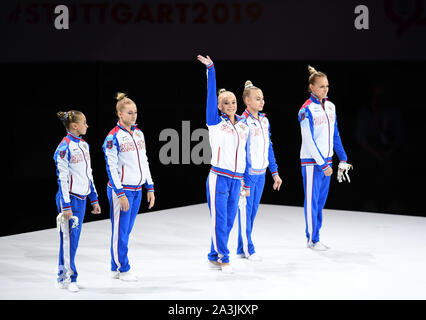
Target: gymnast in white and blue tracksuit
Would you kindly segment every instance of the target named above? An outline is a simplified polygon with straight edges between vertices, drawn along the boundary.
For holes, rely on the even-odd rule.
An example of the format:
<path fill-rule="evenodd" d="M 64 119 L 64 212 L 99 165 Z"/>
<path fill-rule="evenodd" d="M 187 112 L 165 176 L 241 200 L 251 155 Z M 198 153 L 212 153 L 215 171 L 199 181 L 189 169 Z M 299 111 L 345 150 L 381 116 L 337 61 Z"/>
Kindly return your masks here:
<path fill-rule="evenodd" d="M 237 254 L 243 255 L 247 258 L 251 256 L 255 253 L 255 248 L 252 239 L 252 233 L 254 221 L 258 210 L 265 183 L 265 174 L 268 167 L 275 181 L 273 189 L 278 189 L 282 182 L 278 174 L 278 166 L 276 162 L 272 144 L 270 137 L 270 124 L 268 119 L 265 114 L 257 111 L 263 110 L 264 101 L 262 91 L 258 88 L 253 86 L 251 82 L 247 80 L 243 95 L 243 99 L 247 106 L 242 116 L 246 121 L 250 129 L 250 133 L 246 148 L 246 154 L 247 158 L 244 178 L 245 188 L 251 191 L 248 196 L 240 202 L 238 217 L 239 226 Z"/>
<path fill-rule="evenodd" d="M 327 99 L 328 85 L 327 77 L 322 73 L 317 71 L 311 67 L 309 67 L 311 75 L 309 79 L 311 95 L 301 108 L 298 114 L 298 119 L 300 123 L 302 142 L 300 153 L 301 165 L 305 195 L 304 206 L 306 227 L 305 232 L 308 242 L 308 247 L 314 248 L 317 243 L 320 245 L 320 239 L 319 232 L 322 225 L 322 211 L 325 205 L 327 199 L 332 171 L 332 164 L 333 150 L 335 151 L 340 161 L 339 167 L 344 166 L 347 160 L 347 156 L 342 144 L 337 124 L 335 105 Z M 328 248 L 324 246 L 322 250 Z"/>
<path fill-rule="evenodd" d="M 128 257 L 128 244 L 130 235 L 136 218 L 139 211 L 142 195 L 142 187 L 146 187 L 148 200 L 150 200 L 150 209 L 153 204 L 152 198 L 154 193 L 154 186 L 149 167 L 145 144 L 145 140 L 143 132 L 137 128 L 135 123 L 137 110 L 134 101 L 124 96 L 116 98 L 119 100 L 117 104 L 117 113 L 120 119 L 117 124 L 108 134 L 103 145 L 103 150 L 105 154 L 106 164 L 106 168 L 109 179 L 107 190 L 107 194 L 110 204 L 110 217 L 112 225 L 111 246 L 111 272 L 127 273 L 131 269 Z M 127 198 L 128 208 L 124 211 L 121 202 Z"/>
<path fill-rule="evenodd" d="M 67 112 L 58 112 L 58 116 L 67 130 L 67 134 L 58 146 L 54 154 L 54 160 L 56 165 L 57 179 L 59 187 L 56 197 L 57 212 L 78 217 L 78 227 L 72 228 L 73 221 L 63 224 L 60 230 L 60 240 L 58 283 L 76 282 L 78 274 L 75 264 L 75 258 L 80 236 L 86 208 L 86 199 L 88 196 L 93 207 L 92 213 L 100 213 L 100 208 L 98 202 L 98 198 L 93 178 L 90 159 L 89 146 L 80 136 L 86 133 L 87 127 L 85 117 L 80 111 L 71 110 Z"/>
<path fill-rule="evenodd" d="M 243 177 L 246 165 L 246 144 L 249 133 L 249 129 L 244 118 L 235 114 L 237 108 L 235 95 L 228 91 L 220 92 L 217 98 L 216 93 L 216 81 L 214 65 L 209 59 L 206 63 L 208 80 L 207 89 L 207 102 L 206 119 L 209 132 L 209 139 L 212 152 L 211 167 L 206 183 L 207 197 L 211 218 L 211 248 L 208 256 L 208 260 L 228 265 L 229 259 L 228 240 L 237 212 Z M 223 111 L 219 114 L 218 107 Z"/>

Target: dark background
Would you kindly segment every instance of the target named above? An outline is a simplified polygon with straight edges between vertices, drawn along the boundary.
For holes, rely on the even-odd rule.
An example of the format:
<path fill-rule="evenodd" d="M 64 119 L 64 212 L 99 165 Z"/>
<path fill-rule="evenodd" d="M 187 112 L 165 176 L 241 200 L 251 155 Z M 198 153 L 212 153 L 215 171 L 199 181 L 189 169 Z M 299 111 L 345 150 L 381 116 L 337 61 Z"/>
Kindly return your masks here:
<path fill-rule="evenodd" d="M 55 227 L 57 182 L 53 153 L 66 132 L 55 114 L 61 110 L 78 109 L 86 115 L 89 127 L 85 140 L 90 144 L 93 173 L 102 211 L 101 215 L 91 215 L 87 209 L 85 222 L 109 218 L 109 206 L 106 194 L 107 177 L 102 145 L 107 134 L 116 124 L 114 94 L 124 90 L 138 105 L 138 124 L 145 134 L 151 173 L 154 179 L 156 200 L 154 211 L 206 202 L 205 185 L 210 165 L 178 164 L 163 165 L 159 160 L 159 150 L 166 142 L 159 141 L 160 131 L 170 127 L 181 133 L 182 121 L 191 121 L 191 131 L 205 126 L 206 74 L 204 66 L 195 59 L 197 54 L 209 54 L 215 63 L 218 88 L 223 87 L 234 92 L 238 99 L 238 114 L 244 110 L 241 98 L 244 82 L 248 79 L 263 90 L 266 102 L 264 110 L 270 121 L 275 154 L 284 183 L 280 192 L 272 191 L 272 179 L 268 170 L 262 203 L 296 206 L 303 206 L 304 197 L 299 157 L 301 139 L 297 113 L 307 98 L 308 64 L 327 74 L 330 84 L 329 99 L 336 104 L 339 129 L 344 147 L 355 170 L 350 173 L 351 183 L 338 184 L 334 173 L 326 207 L 333 209 L 425 216 L 426 212 L 422 205 L 423 188 L 420 183 L 424 176 L 422 165 L 423 135 L 423 120 L 426 68 L 424 44 L 424 26 L 419 22 L 403 35 L 396 33 L 388 19 L 383 21 L 384 30 L 376 19 L 370 32 L 364 35 L 369 44 L 362 50 L 363 38 L 353 29 L 353 6 L 340 9 L 351 18 L 347 33 L 330 24 L 320 47 L 309 40 L 313 35 L 317 42 L 321 29 L 299 34 L 306 46 L 295 49 L 290 42 L 282 41 L 281 48 L 289 48 L 288 54 L 268 53 L 268 43 L 259 39 L 270 36 L 269 27 L 276 31 L 282 21 L 276 21 L 271 25 L 257 24 L 258 33 L 251 35 L 252 43 L 242 43 L 246 36 L 232 33 L 239 25 L 227 25 L 230 36 L 218 33 L 214 20 L 200 27 L 208 28 L 213 36 L 210 46 L 193 35 L 199 32 L 199 26 L 184 30 L 180 29 L 182 42 L 170 44 L 167 52 L 159 48 L 177 34 L 167 36 L 161 32 L 162 44 L 128 44 L 124 51 L 149 48 L 148 53 L 140 59 L 122 57 L 122 43 L 104 43 L 106 49 L 116 46 L 115 53 L 108 59 L 81 45 L 75 52 L 84 56 L 73 59 L 71 50 L 86 36 L 81 32 L 62 43 L 45 24 L 33 25 L 22 23 L 17 27 L 7 22 L 9 39 L 15 30 L 15 42 L 3 51 L 0 66 L 3 80 L 2 102 L 4 131 L 7 138 L 3 140 L 4 203 L 12 208 L 3 210 L 0 236 Z M 337 41 L 341 36 L 359 49 L 359 54 L 350 48 L 344 50 L 347 43 Z M 102 35 L 90 25 L 79 24 L 80 31 L 86 27 L 89 33 Z M 377 2 L 372 6 L 384 12 L 389 1 Z M 151 37 L 165 26 L 153 23 Z M 144 198 L 140 212 L 149 212 Z M 30 37 L 35 37 L 41 42 L 33 41 L 26 47 Z M 291 31 L 293 37 L 298 35 L 297 26 Z M 152 56 L 153 48 L 157 48 L 158 58 Z M 334 170 L 337 171 L 337 160 L 334 156 Z M 11 4 L 2 13 L 10 13 Z M 264 12 L 266 17 L 268 7 L 265 2 Z M 130 26 L 126 31 L 137 33 Z M 269 42 L 276 49 L 277 42 Z M 235 47 L 226 47 L 232 42 Z"/>
<path fill-rule="evenodd" d="M 56 116 L 58 110 L 79 109 L 87 116 L 89 127 L 85 140 L 91 145 L 92 168 L 103 214 L 99 217 L 86 213 L 86 221 L 108 218 L 109 207 L 106 194 L 107 177 L 103 152 L 101 146 L 107 134 L 116 124 L 114 95 L 117 90 L 125 90 L 138 106 L 138 124 L 145 134 L 151 171 L 155 183 L 156 203 L 153 211 L 205 202 L 205 183 L 210 165 L 162 165 L 159 160 L 159 150 L 166 142 L 159 141 L 160 132 L 165 128 L 175 128 L 180 134 L 183 119 L 191 121 L 191 130 L 205 127 L 206 68 L 194 59 L 190 62 L 68 63 L 24 63 L 3 65 L 2 69 L 8 71 L 11 87 L 6 94 L 13 99 L 12 117 L 17 123 L 8 131 L 11 135 L 9 150 L 16 156 L 6 171 L 9 190 L 21 190 L 13 195 L 18 208 L 13 215 L 7 215 L 7 226 L 2 223 L 2 234 L 30 231 L 54 226 L 56 209 L 54 199 L 57 187 L 53 153 L 66 132 Z M 330 84 L 329 98 L 336 104 L 339 130 L 348 156 L 355 169 L 351 173 L 351 184 L 338 184 L 334 174 L 326 208 L 417 215 L 425 215 L 421 202 L 414 200 L 421 198 L 423 191 L 415 181 L 420 178 L 420 152 L 423 129 L 420 120 L 425 104 L 421 95 L 425 70 L 425 62 L 325 62 L 309 61 L 314 67 L 327 73 Z M 272 62 L 264 61 L 215 61 L 218 86 L 234 91 L 239 101 L 239 114 L 244 110 L 241 100 L 243 84 L 248 78 L 263 90 L 266 101 L 264 111 L 270 119 L 273 144 L 280 175 L 285 182 L 280 192 L 272 191 L 272 178 L 268 175 L 262 203 L 303 206 L 303 191 L 299 160 L 301 138 L 297 116 L 299 109 L 307 98 L 307 61 Z M 362 146 L 362 137 L 382 158 L 378 160 Z M 55 77 L 58 71 L 68 75 L 58 81 Z M 381 102 L 376 102 L 377 93 L 382 88 Z M 146 202 L 142 202 L 141 212 L 147 212 Z M 285 76 L 271 77 L 271 73 L 278 73 Z"/>

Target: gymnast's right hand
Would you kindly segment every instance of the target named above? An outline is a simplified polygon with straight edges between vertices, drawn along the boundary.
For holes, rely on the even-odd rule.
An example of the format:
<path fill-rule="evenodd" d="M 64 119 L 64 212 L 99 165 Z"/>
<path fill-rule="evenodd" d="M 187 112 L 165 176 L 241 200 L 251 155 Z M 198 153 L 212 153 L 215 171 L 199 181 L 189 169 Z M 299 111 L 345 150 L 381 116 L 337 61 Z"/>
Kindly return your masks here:
<path fill-rule="evenodd" d="M 129 202 L 126 196 L 125 195 L 119 198 L 120 210 L 123 211 L 128 211 L 129 209 Z"/>
<path fill-rule="evenodd" d="M 71 209 L 67 210 L 62 211 L 63 215 L 66 219 L 70 219 L 73 215 L 73 213 Z"/>
<path fill-rule="evenodd" d="M 200 62 L 207 66 L 213 63 L 213 62 L 209 56 L 204 57 L 200 55 L 198 55 L 197 58 Z"/>

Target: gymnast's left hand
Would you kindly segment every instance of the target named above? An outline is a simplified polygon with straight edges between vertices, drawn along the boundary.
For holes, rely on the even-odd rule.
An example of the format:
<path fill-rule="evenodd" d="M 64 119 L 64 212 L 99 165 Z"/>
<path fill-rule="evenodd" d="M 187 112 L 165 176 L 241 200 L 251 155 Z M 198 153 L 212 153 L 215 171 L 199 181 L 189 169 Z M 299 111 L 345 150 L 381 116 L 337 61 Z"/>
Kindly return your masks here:
<path fill-rule="evenodd" d="M 154 205 L 155 201 L 155 197 L 154 192 L 147 192 L 147 200 L 149 203 L 148 209 L 151 209 Z"/>
<path fill-rule="evenodd" d="M 274 175 L 273 178 L 274 179 L 273 190 L 278 190 L 279 192 L 282 183 L 282 179 L 280 178 L 278 174 L 276 175 Z"/>
<path fill-rule="evenodd" d="M 101 213 L 101 209 L 99 204 L 97 203 L 96 203 L 92 205 L 92 209 L 91 213 L 94 214 L 99 214 Z"/>

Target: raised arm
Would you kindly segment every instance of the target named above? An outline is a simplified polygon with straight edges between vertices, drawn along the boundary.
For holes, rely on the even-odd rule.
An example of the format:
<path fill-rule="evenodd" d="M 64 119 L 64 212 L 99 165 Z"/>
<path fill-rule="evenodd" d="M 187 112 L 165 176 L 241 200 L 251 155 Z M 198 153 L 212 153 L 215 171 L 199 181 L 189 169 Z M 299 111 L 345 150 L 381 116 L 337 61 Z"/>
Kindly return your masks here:
<path fill-rule="evenodd" d="M 207 86 L 207 97 L 206 120 L 208 126 L 219 124 L 221 120 L 219 115 L 217 103 L 216 88 L 216 82 L 215 71 L 213 62 L 209 56 L 204 57 L 199 54 L 196 59 L 205 65 L 207 69 L 207 77 L 208 81 Z"/>

